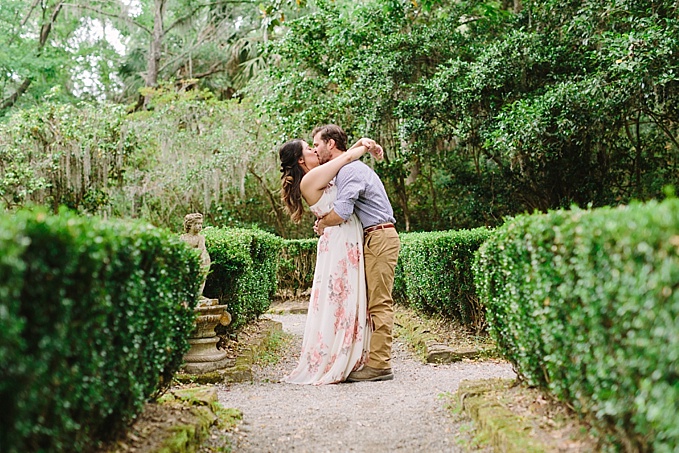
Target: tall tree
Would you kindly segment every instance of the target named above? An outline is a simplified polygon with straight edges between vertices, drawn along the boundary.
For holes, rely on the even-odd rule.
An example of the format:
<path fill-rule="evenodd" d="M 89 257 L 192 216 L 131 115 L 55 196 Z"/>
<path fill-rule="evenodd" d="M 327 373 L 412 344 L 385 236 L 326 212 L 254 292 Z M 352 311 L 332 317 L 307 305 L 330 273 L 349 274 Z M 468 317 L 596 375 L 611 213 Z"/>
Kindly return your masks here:
<path fill-rule="evenodd" d="M 138 98 L 140 89 L 157 87 L 159 80 L 177 80 L 178 86 L 185 89 L 200 85 L 216 90 L 224 98 L 230 98 L 251 77 L 266 64 L 261 54 L 262 44 L 283 16 L 293 5 L 276 0 L 262 4 L 253 0 L 142 0 L 135 2 L 128 0 L 75 0 L 68 2 L 61 0 L 7 0 L 0 9 L 0 106 L 4 111 L 15 104 L 30 90 L 30 99 L 40 99 L 50 88 L 59 87 L 62 98 L 93 97 L 128 102 Z M 147 95 L 139 98 L 144 106 L 148 106 L 149 99 Z"/>
<path fill-rule="evenodd" d="M 378 168 L 396 204 L 399 220 L 412 229 L 457 228 L 500 223 L 504 216 L 520 212 L 590 204 L 597 206 L 663 196 L 662 185 L 679 184 L 678 110 L 679 101 L 678 8 L 676 1 L 613 1 L 559 2 L 552 0 L 515 2 L 430 0 L 426 1 L 375 0 L 352 5 L 318 1 L 319 11 L 289 25 L 289 34 L 274 47 L 281 63 L 270 70 L 265 106 L 272 118 L 278 118 L 282 135 L 297 136 L 319 122 L 339 122 L 354 136 L 369 134 L 385 142 L 389 162 Z"/>
<path fill-rule="evenodd" d="M 7 2 L 0 11 L 0 46 L 3 50 L 0 54 L 0 79 L 2 98 L 0 105 L 0 111 L 4 111 L 16 104 L 18 100 L 37 79 L 50 80 L 50 72 L 55 66 L 55 57 L 46 46 L 54 29 L 58 18 L 63 9 L 63 1 L 45 1 L 35 0 L 29 3 L 20 0 L 16 0 L 11 2 Z"/>

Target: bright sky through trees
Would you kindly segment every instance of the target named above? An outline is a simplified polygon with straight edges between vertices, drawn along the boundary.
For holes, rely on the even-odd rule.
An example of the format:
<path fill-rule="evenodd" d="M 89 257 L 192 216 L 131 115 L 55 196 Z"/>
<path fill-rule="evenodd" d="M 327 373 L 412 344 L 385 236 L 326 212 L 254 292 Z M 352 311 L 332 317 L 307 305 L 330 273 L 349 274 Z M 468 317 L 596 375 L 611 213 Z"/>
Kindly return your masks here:
<path fill-rule="evenodd" d="M 125 38 L 112 21 L 108 19 L 103 20 L 97 18 L 81 17 L 80 26 L 74 33 L 67 43 L 68 50 L 72 53 L 77 64 L 73 71 L 73 94 L 78 97 L 87 95 L 100 100 L 105 100 L 107 92 L 120 92 L 123 88 L 123 82 L 117 74 L 112 61 L 103 61 L 102 56 L 90 54 L 86 55 L 78 54 L 83 46 L 95 46 L 98 42 L 105 41 L 119 56 L 126 56 L 129 38 Z M 127 16 L 136 17 L 142 13 L 142 6 L 140 0 L 120 0 L 127 8 Z M 100 67 L 103 63 L 108 69 L 108 90 L 102 80 Z"/>

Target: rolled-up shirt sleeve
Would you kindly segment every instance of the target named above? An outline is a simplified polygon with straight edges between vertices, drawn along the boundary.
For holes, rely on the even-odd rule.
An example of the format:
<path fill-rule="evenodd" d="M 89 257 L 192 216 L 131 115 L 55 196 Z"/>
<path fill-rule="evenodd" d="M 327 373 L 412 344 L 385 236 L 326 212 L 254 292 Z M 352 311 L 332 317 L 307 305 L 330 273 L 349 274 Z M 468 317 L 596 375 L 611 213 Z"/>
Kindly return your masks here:
<path fill-rule="evenodd" d="M 354 211 L 354 206 L 356 201 L 365 189 L 365 183 L 364 178 L 361 178 L 358 172 L 354 172 L 345 166 L 337 174 L 335 182 L 337 186 L 337 197 L 334 203 L 334 210 L 343 220 L 348 220 L 351 215 Z"/>

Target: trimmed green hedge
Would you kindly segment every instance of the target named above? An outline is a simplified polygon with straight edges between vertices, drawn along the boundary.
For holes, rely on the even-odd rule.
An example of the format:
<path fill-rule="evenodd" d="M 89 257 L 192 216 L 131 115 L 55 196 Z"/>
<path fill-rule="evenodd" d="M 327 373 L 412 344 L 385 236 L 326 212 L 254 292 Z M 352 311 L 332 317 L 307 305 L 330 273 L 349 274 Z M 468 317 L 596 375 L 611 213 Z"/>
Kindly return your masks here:
<path fill-rule="evenodd" d="M 396 271 L 394 290 L 395 300 L 430 314 L 436 313 L 456 320 L 477 331 L 482 331 L 485 326 L 484 307 L 479 303 L 473 279 L 472 265 L 474 260 L 474 254 L 490 234 L 490 230 L 483 227 L 471 230 L 467 230 L 421 233 L 405 233 L 400 235 L 402 246 Z"/>
<path fill-rule="evenodd" d="M 116 436 L 140 410 L 147 399 L 169 383 L 188 348 L 187 338 L 194 326 L 193 308 L 200 282 L 198 257 L 171 233 L 140 223 L 109 222 L 64 212 L 54 216 L 41 211 L 0 214 L 0 391 L 0 444 L 5 452 L 52 451 L 89 451 L 101 440 Z"/>
<path fill-rule="evenodd" d="M 206 238 L 206 246 L 211 258 L 211 269 L 206 282 L 204 293 L 206 297 L 219 299 L 220 304 L 227 304 L 229 313 L 233 316 L 232 322 L 226 329 L 234 331 L 267 311 L 277 288 L 277 273 L 283 239 L 267 232 L 256 230 L 233 228 L 219 228 L 209 227 L 202 231 Z"/>
<path fill-rule="evenodd" d="M 280 263 L 278 273 L 278 290 L 289 290 L 294 293 L 308 289 L 312 287 L 316 260 L 318 239 L 301 239 L 297 240 L 284 240 Z"/>
<path fill-rule="evenodd" d="M 520 216 L 505 224 L 481 247 L 475 269 L 476 282 L 482 302 L 486 305 L 490 332 L 520 375 L 530 383 L 547 389 L 607 433 L 614 444 L 638 451 L 671 452 L 679 445 L 679 199 L 670 199 L 661 203 L 635 204 L 625 208 L 550 212 L 544 215 Z"/>

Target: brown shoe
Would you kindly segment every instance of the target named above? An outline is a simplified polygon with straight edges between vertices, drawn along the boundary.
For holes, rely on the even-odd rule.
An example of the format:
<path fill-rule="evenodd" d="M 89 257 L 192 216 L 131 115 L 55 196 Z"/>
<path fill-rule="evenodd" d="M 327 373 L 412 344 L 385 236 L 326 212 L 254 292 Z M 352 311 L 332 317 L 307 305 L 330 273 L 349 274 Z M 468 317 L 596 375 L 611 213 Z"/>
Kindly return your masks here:
<path fill-rule="evenodd" d="M 361 370 L 351 372 L 347 378 L 345 382 L 354 382 L 377 381 L 383 381 L 390 380 L 394 379 L 394 375 L 391 368 L 385 369 L 384 370 L 373 368 L 368 366 L 364 366 Z"/>

